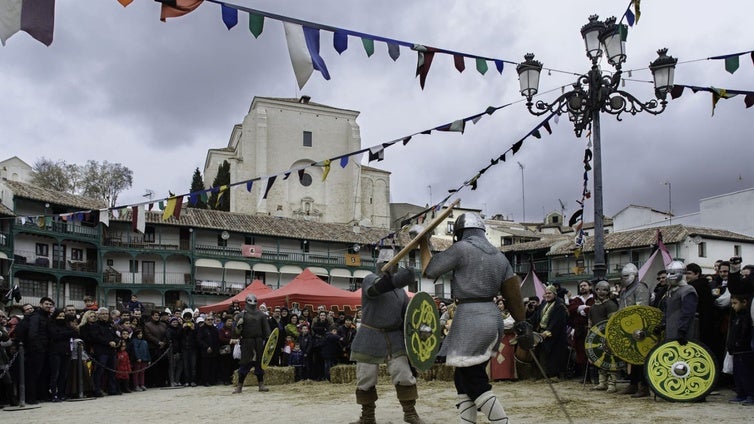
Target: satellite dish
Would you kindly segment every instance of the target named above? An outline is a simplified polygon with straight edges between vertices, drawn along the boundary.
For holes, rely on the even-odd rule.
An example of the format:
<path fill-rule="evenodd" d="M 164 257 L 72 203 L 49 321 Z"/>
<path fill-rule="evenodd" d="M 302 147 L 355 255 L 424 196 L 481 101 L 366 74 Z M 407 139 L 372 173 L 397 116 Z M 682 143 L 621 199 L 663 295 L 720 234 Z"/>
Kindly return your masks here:
<path fill-rule="evenodd" d="M 229 231 L 222 231 L 221 236 L 222 239 L 224 240 L 228 240 L 230 236 L 231 235 L 227 232 Z"/>
<path fill-rule="evenodd" d="M 702 242 L 702 238 L 698 235 L 697 235 L 691 239 L 696 244 L 698 245 L 699 244 Z"/>

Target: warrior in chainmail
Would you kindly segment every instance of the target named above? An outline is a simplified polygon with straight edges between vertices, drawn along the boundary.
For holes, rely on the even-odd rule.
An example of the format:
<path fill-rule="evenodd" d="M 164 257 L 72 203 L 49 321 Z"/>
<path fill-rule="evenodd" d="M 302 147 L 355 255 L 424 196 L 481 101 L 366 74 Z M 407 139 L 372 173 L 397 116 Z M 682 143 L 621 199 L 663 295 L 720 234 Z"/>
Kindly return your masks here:
<path fill-rule="evenodd" d="M 254 374 L 257 375 L 259 391 L 264 392 L 269 390 L 264 384 L 264 371 L 261 366 L 265 343 L 271 332 L 266 315 L 257 309 L 257 298 L 252 293 L 246 297 L 245 304 L 245 308 L 235 325 L 235 335 L 240 338 L 241 358 L 239 362 L 238 377 L 237 385 L 233 393 L 241 393 L 245 379 L 252 367 L 254 368 Z"/>
<path fill-rule="evenodd" d="M 668 289 L 660 303 L 660 308 L 663 312 L 663 319 L 661 325 L 665 331 L 665 339 L 670 340 L 677 339 L 681 345 L 685 345 L 688 339 L 696 339 L 696 332 L 695 317 L 698 301 L 698 297 L 695 289 L 684 280 L 684 275 L 686 268 L 683 262 L 679 261 L 672 261 L 667 268 L 667 279 Z"/>
<path fill-rule="evenodd" d="M 619 309 L 623 309 L 629 306 L 638 305 L 649 305 L 649 289 L 647 284 L 639 279 L 639 272 L 637 267 L 632 263 L 628 263 L 623 268 L 621 272 L 621 290 L 618 299 Z M 640 365 L 632 364 L 629 374 L 630 384 L 623 390 L 617 393 L 630 395 L 634 398 L 649 397 L 649 390 L 644 373 L 644 366 Z"/>
<path fill-rule="evenodd" d="M 439 355 L 446 356 L 446 364 L 456 366 L 454 380 L 458 395 L 458 405 L 461 422 L 476 423 L 477 410 L 482 411 L 491 423 L 507 424 L 508 418 L 503 407 L 494 394 L 485 368 L 503 336 L 503 319 L 493 299 L 501 291 L 510 312 L 516 322 L 514 328 L 519 337 L 519 348 L 531 349 L 531 327 L 525 320 L 525 313 L 520 290 L 520 280 L 503 254 L 486 239 L 484 223 L 478 215 L 471 213 L 464 213 L 456 219 L 454 226 L 454 244 L 445 251 L 435 254 L 424 271 L 427 278 L 435 278 L 452 271 L 451 290 L 457 305 L 452 327 L 444 340 Z"/>
<path fill-rule="evenodd" d="M 414 408 L 418 396 L 416 381 L 408 362 L 403 333 L 403 319 L 409 299 L 403 288 L 414 280 L 411 270 L 400 268 L 381 275 L 371 274 L 365 277 L 362 284 L 362 317 L 361 324 L 351 346 L 350 361 L 356 361 L 356 376 L 357 380 L 356 401 L 362 407 L 360 419 L 350 424 L 375 424 L 375 403 L 378 398 L 376 387 L 378 376 L 379 364 L 387 363 L 391 379 L 396 388 L 397 397 L 403 409 L 405 423 L 424 424 Z M 392 256 L 392 250 L 382 249 L 377 262 L 378 271 Z"/>

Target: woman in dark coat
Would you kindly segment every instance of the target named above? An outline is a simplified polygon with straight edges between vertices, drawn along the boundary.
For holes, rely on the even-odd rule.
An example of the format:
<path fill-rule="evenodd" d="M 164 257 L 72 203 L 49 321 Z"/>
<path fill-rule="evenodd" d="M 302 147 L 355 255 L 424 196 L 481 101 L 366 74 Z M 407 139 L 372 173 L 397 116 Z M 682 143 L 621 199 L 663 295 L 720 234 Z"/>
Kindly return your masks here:
<path fill-rule="evenodd" d="M 48 328 L 48 333 L 50 338 L 50 342 L 48 355 L 50 371 L 50 378 L 49 387 L 53 402 L 57 402 L 65 400 L 66 389 L 68 378 L 68 374 L 71 357 L 71 353 L 72 339 L 78 338 L 78 333 L 72 325 L 72 321 L 67 318 L 63 310 L 59 309 L 52 314 L 53 319 Z"/>
<path fill-rule="evenodd" d="M 539 361 L 542 365 L 548 377 L 562 377 L 566 370 L 568 357 L 568 345 L 566 329 L 568 314 L 567 310 L 563 302 L 557 295 L 557 288 L 550 284 L 545 290 L 545 302 L 541 309 L 541 318 L 538 330 L 544 338 L 542 342 L 537 346 L 537 353 Z"/>

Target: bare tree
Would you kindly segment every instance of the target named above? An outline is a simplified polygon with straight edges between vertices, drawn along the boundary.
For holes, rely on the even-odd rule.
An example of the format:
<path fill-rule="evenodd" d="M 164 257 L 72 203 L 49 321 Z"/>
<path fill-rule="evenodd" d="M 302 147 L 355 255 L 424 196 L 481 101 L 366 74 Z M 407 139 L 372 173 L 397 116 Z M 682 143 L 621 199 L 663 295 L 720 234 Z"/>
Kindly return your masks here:
<path fill-rule="evenodd" d="M 82 194 L 90 197 L 102 199 L 107 202 L 110 207 L 116 206 L 118 195 L 123 191 L 131 187 L 133 180 L 133 174 L 131 170 L 121 164 L 104 161 L 101 164 L 93 160 L 89 160 L 86 165 L 81 168 L 81 176 Z"/>
<path fill-rule="evenodd" d="M 34 163 L 32 170 L 32 183 L 40 187 L 52 190 L 70 192 L 73 185 L 69 173 L 69 166 L 63 161 L 59 161 L 55 162 L 49 159 L 43 157 Z"/>

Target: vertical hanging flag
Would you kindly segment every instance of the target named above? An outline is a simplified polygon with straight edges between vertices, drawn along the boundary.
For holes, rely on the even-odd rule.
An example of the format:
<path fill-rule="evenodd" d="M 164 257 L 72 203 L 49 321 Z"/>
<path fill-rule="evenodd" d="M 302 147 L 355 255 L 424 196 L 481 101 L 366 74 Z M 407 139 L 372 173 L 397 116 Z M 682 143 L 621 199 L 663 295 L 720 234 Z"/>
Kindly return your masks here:
<path fill-rule="evenodd" d="M 109 227 L 109 212 L 107 208 L 103 209 L 100 209 L 99 217 L 99 221 L 105 226 Z"/>
<path fill-rule="evenodd" d="M 634 9 L 635 15 L 635 22 L 637 25 L 641 15 L 640 4 L 641 0 L 633 0 Z"/>
<path fill-rule="evenodd" d="M 53 40 L 55 7 L 55 0 L 37 0 L 33 1 L 13 0 L 0 1 L 0 42 L 5 45 L 6 40 L 19 31 L 23 31 L 27 33 L 37 40 L 50 47 Z"/>
<path fill-rule="evenodd" d="M 238 24 L 238 10 L 221 3 L 221 13 L 223 22 L 226 26 L 228 30 L 229 30 Z"/>
<path fill-rule="evenodd" d="M 310 77 L 314 69 L 320 71 L 325 79 L 329 80 L 330 76 L 323 59 L 319 53 L 319 30 L 315 28 L 311 28 L 286 22 L 283 22 L 289 53 L 296 77 L 300 90 L 304 86 Z"/>
<path fill-rule="evenodd" d="M 322 166 L 323 166 L 323 170 L 322 181 L 323 183 L 325 181 L 330 171 L 330 165 L 331 161 L 329 159 L 325 159 L 327 160 L 324 160 Z"/>
<path fill-rule="evenodd" d="M 347 156 L 345 156 L 340 159 L 340 164 L 341 168 L 345 168 L 347 165 L 349 161 L 349 157 Z"/>
<path fill-rule="evenodd" d="M 394 61 L 395 61 L 399 58 L 400 54 L 400 46 L 397 44 L 388 42 L 387 44 L 389 57 Z"/>
<path fill-rule="evenodd" d="M 417 63 L 416 76 L 420 76 L 420 85 L 423 90 L 425 83 L 435 52 L 435 49 L 420 45 L 414 45 L 412 49 L 417 51 Z"/>
<path fill-rule="evenodd" d="M 726 71 L 732 74 L 739 68 L 739 55 L 734 55 L 736 56 L 732 56 L 725 58 L 725 67 Z"/>
<path fill-rule="evenodd" d="M 228 189 L 228 186 L 226 185 L 222 185 L 219 189 L 215 204 L 215 208 L 217 208 L 219 205 L 221 199 L 224 194 Z"/>
<path fill-rule="evenodd" d="M 172 216 L 176 218 L 177 220 L 178 218 L 179 220 L 182 209 L 183 200 L 183 196 L 177 196 L 176 198 L 176 202 Z"/>
<path fill-rule="evenodd" d="M 372 39 L 366 38 L 362 38 L 361 41 L 366 53 L 368 57 L 371 57 L 374 53 L 374 40 Z"/>
<path fill-rule="evenodd" d="M 457 54 L 453 56 L 455 68 L 460 72 L 462 73 L 465 69 L 464 55 Z"/>
<path fill-rule="evenodd" d="M 251 13 L 249 13 L 249 24 L 248 26 L 250 31 L 255 38 L 259 37 L 263 31 L 264 25 L 264 16 Z"/>
<path fill-rule="evenodd" d="M 504 62 L 501 60 L 495 60 L 493 61 L 499 73 L 502 74 L 504 69 Z"/>
<path fill-rule="evenodd" d="M 136 232 L 145 233 L 145 211 L 143 205 L 138 205 L 136 206 L 132 206 L 132 212 L 131 210 L 132 218 L 132 231 Z"/>
<path fill-rule="evenodd" d="M 380 161 L 384 160 L 384 148 L 380 146 L 376 146 L 371 148 L 370 147 L 368 161 L 371 162 L 375 160 Z"/>
<path fill-rule="evenodd" d="M 267 186 L 265 190 L 262 198 L 265 199 L 267 199 L 267 197 L 277 177 L 278 176 L 273 176 L 268 179 L 268 181 Z"/>
<path fill-rule="evenodd" d="M 485 59 L 480 58 L 476 58 L 476 68 L 479 73 L 483 75 L 488 71 L 488 66 Z"/>
<path fill-rule="evenodd" d="M 160 20 L 164 22 L 169 18 L 181 17 L 193 11 L 203 3 L 203 0 L 154 0 L 160 3 L 162 3 Z"/>
<path fill-rule="evenodd" d="M 163 211 L 163 215 L 162 217 L 163 221 L 168 219 L 173 215 L 177 201 L 176 197 L 172 197 L 167 199 L 167 203 Z"/>
<path fill-rule="evenodd" d="M 341 31 L 336 30 L 333 34 L 333 45 L 335 50 L 340 54 L 346 50 L 348 46 L 348 37 L 346 33 Z"/>
<path fill-rule="evenodd" d="M 633 26 L 635 22 L 635 16 L 629 7 L 626 11 L 624 15 L 629 25 L 629 26 Z"/>

